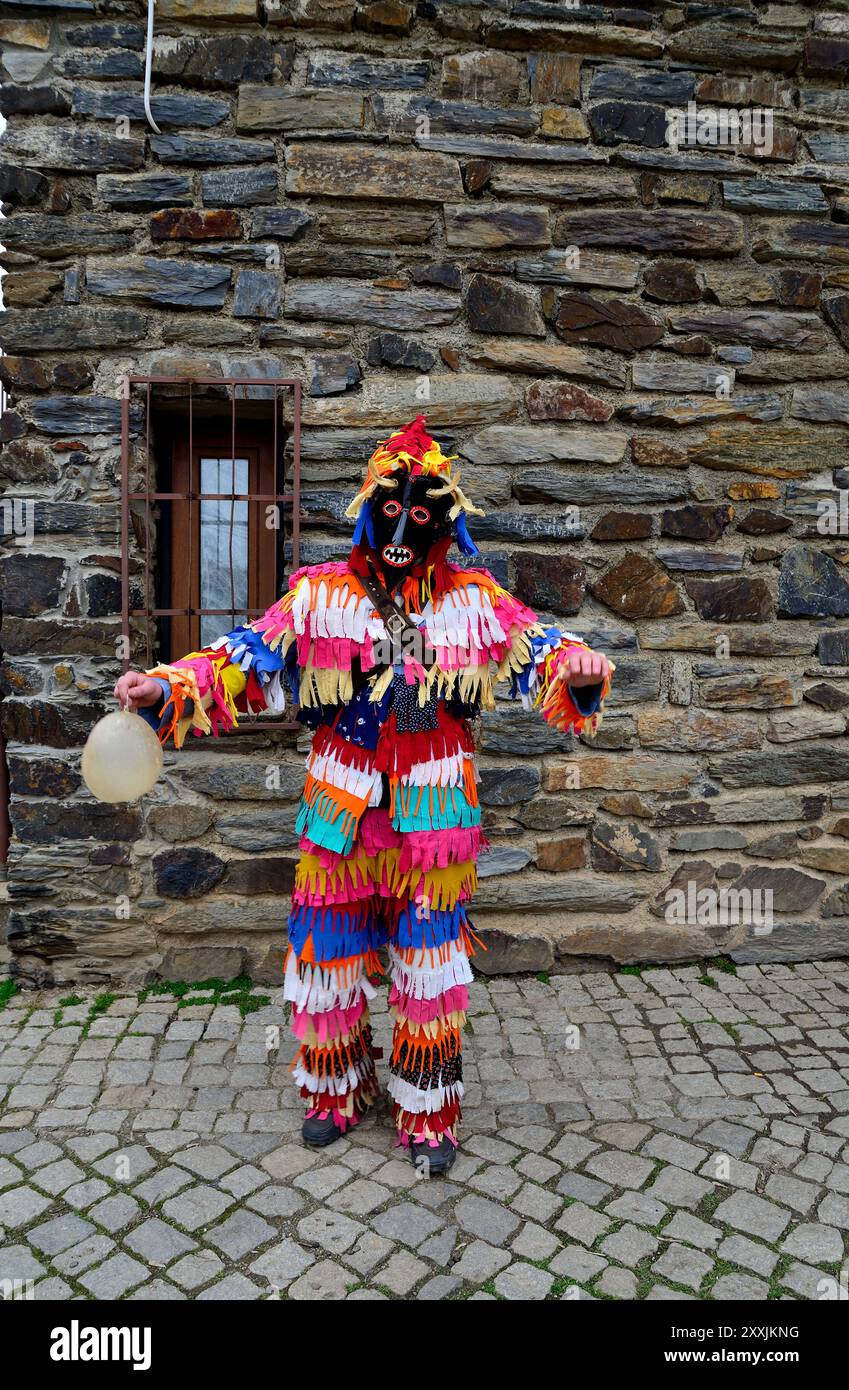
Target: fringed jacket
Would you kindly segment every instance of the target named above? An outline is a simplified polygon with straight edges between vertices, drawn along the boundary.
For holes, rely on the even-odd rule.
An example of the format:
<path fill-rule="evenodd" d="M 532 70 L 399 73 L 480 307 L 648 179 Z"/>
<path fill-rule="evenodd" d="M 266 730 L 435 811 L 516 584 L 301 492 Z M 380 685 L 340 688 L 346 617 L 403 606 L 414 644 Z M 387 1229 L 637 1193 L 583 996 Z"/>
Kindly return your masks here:
<path fill-rule="evenodd" d="M 343 856 L 353 847 L 361 817 L 368 808 L 386 806 L 394 829 L 405 834 L 415 859 L 414 839 L 443 829 L 480 838 L 471 720 L 483 709 L 493 709 L 495 683 L 506 679 L 527 708 L 538 707 L 554 728 L 580 731 L 587 722 L 594 728 L 611 681 L 574 689 L 555 676 L 570 650 L 587 647 L 577 636 L 548 627 L 483 569 L 460 568 L 444 561 L 424 579 L 408 577 L 395 600 L 423 638 L 387 661 L 388 633 L 354 565 L 342 561 L 303 568 L 291 577 L 289 591 L 259 619 L 233 629 L 208 648 L 148 672 L 163 683 L 163 706 L 144 712 L 178 748 L 190 729 L 196 734 L 230 730 L 241 712 L 284 708 L 284 680 L 299 706 L 299 718 L 314 730 L 297 830 L 316 846 Z"/>

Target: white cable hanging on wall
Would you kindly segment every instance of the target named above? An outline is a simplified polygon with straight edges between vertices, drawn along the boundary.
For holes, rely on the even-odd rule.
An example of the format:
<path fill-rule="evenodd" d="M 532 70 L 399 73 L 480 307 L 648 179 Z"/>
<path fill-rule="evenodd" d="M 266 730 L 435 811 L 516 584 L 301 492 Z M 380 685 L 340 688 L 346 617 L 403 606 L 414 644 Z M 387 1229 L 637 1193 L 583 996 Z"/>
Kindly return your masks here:
<path fill-rule="evenodd" d="M 157 133 L 161 133 L 159 128 L 153 118 L 150 105 L 150 90 L 153 46 L 155 0 L 148 0 L 147 32 L 146 41 L 144 87 L 144 110 L 150 126 Z"/>

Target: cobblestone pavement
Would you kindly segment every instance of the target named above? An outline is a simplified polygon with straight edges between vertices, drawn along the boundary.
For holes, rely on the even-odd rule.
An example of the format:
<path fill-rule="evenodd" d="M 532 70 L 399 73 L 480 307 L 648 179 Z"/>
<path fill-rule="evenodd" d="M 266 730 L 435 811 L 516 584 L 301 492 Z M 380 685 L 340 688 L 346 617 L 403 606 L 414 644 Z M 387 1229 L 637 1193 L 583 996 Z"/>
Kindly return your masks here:
<path fill-rule="evenodd" d="M 818 1299 L 838 1296 L 849 1216 L 849 962 L 793 966 L 701 967 L 475 981 L 467 1048 L 468 1101 L 461 1154 L 448 1180 L 422 1179 L 394 1143 L 386 1108 L 322 1154 L 306 1151 L 298 1140 L 301 1109 L 288 1078 L 289 1040 L 269 1051 L 284 1016 L 278 991 L 246 1017 L 231 1003 L 193 1004 L 193 992 L 104 995 L 17 994 L 0 1014 L 0 1277 L 17 1296 L 153 1299 L 364 1298 Z M 389 1020 L 385 1011 L 374 1013 L 378 1045 L 388 1042 Z"/>

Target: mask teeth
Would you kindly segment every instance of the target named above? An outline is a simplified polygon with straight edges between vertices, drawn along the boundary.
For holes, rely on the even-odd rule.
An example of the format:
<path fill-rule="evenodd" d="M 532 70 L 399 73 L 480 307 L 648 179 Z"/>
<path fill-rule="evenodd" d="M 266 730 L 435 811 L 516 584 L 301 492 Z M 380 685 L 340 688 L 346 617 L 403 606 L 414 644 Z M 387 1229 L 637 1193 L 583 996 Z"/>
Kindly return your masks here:
<path fill-rule="evenodd" d="M 412 553 L 407 547 L 401 546 L 390 545 L 383 548 L 383 557 L 390 563 L 401 565 L 408 563 L 413 557 Z"/>

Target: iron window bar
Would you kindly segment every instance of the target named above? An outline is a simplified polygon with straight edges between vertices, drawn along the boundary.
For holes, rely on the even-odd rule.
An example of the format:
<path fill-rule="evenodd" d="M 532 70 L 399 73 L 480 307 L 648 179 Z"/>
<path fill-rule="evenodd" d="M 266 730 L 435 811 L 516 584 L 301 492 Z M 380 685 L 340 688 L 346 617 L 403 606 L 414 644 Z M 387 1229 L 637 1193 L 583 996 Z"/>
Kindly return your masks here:
<path fill-rule="evenodd" d="M 280 508 L 291 505 L 292 571 L 297 570 L 300 560 L 300 443 L 302 403 L 302 383 L 297 378 L 241 377 L 191 377 L 126 375 L 122 381 L 121 408 L 121 607 L 122 631 L 127 639 L 123 670 L 129 666 L 130 626 L 132 618 L 144 620 L 147 664 L 152 664 L 151 624 L 160 618 L 227 616 L 235 623 L 237 613 L 250 618 L 261 616 L 265 609 L 236 605 L 233 545 L 236 501 L 272 503 Z M 193 506 L 199 501 L 230 501 L 228 545 L 231 608 L 202 607 L 158 608 L 150 604 L 151 560 L 151 504 L 162 502 L 188 502 L 188 573 L 190 585 L 193 575 Z M 272 391 L 274 492 L 205 493 L 192 488 L 194 447 L 194 388 L 202 386 L 224 387 L 228 389 L 230 404 L 231 477 L 235 488 L 237 444 L 237 390 L 244 388 L 264 388 Z M 188 402 L 189 490 L 185 492 L 158 491 L 151 488 L 150 466 L 151 446 L 151 390 L 159 386 L 185 387 Z M 145 427 L 144 488 L 140 491 L 130 491 L 130 409 L 133 386 L 145 389 Z M 130 519 L 132 502 L 144 504 L 144 608 L 130 608 Z M 277 490 L 278 431 L 281 387 L 292 392 L 292 434 L 293 452 L 291 490 Z M 274 720 L 248 714 L 242 717 L 239 728 L 244 733 L 301 729 L 295 720 Z"/>

